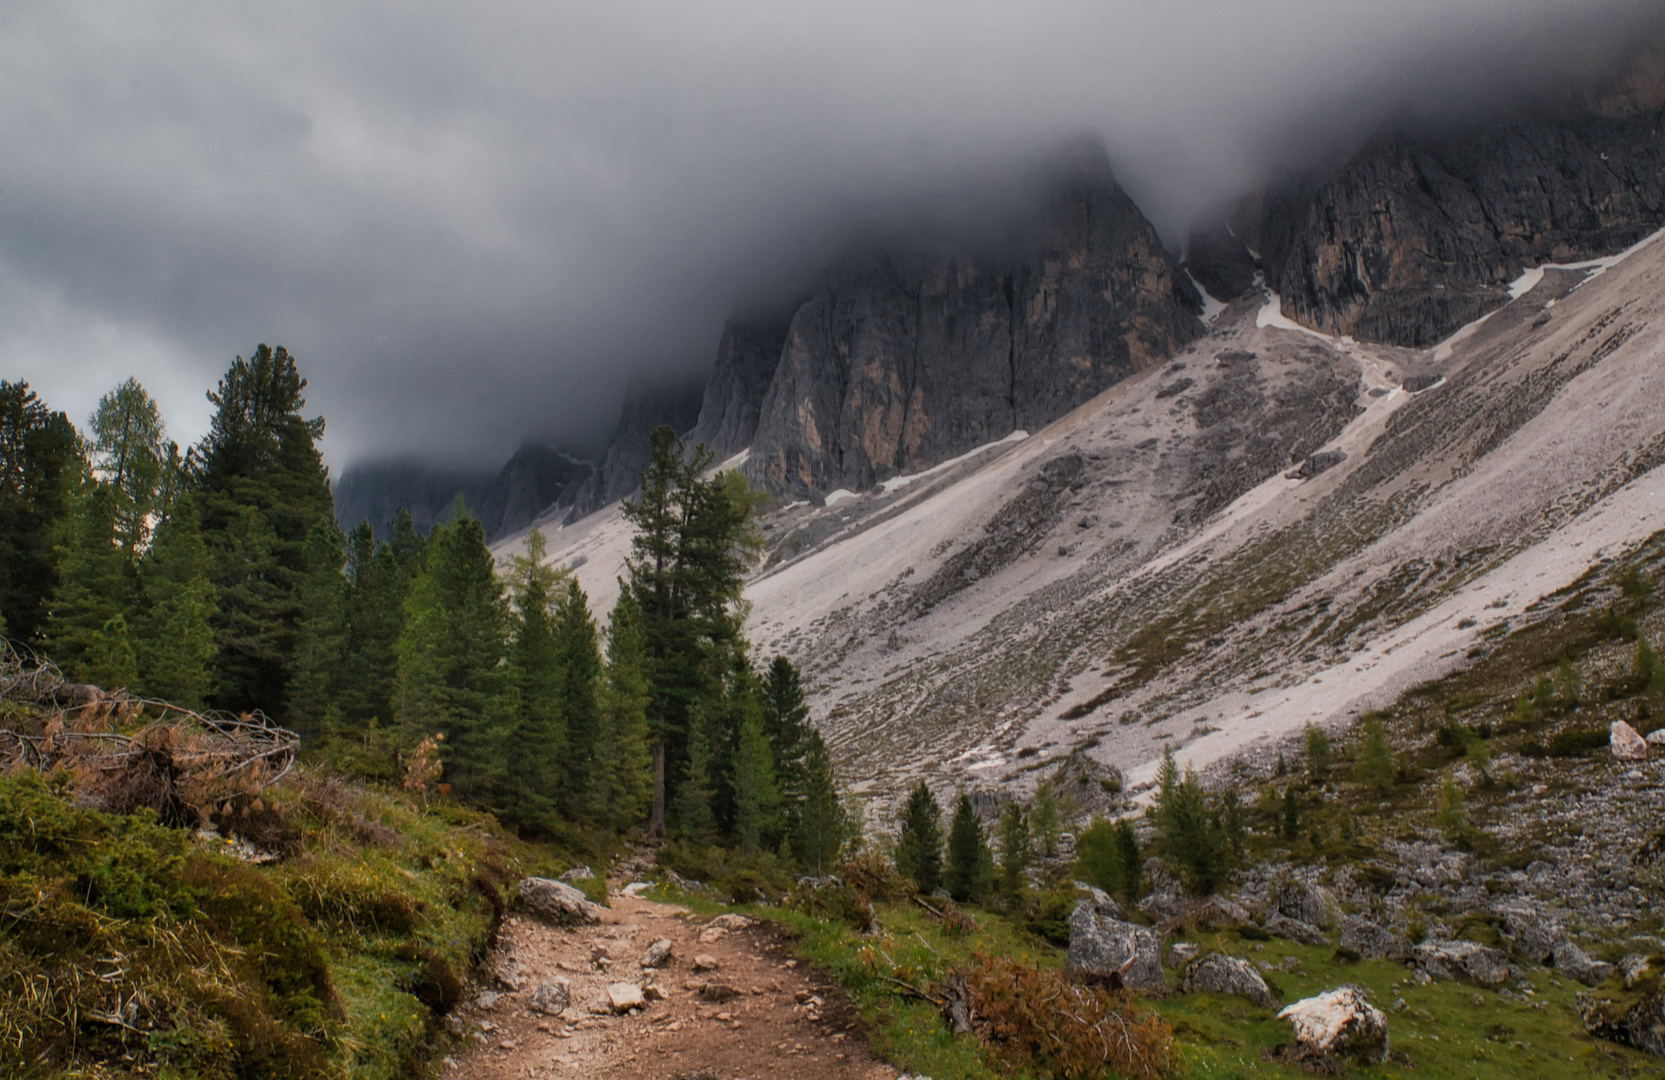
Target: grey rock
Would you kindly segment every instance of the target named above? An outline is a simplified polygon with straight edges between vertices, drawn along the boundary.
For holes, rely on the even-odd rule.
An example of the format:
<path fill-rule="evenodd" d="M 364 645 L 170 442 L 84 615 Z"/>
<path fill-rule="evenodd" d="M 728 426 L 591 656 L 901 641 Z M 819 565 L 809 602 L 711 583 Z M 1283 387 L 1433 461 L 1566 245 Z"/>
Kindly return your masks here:
<path fill-rule="evenodd" d="M 1644 995 L 1638 1000 L 1616 1000 L 1595 992 L 1580 993 L 1577 998 L 1577 1006 L 1586 1031 L 1590 1035 L 1658 1056 L 1665 1056 L 1665 993 L 1655 990 Z"/>
<path fill-rule="evenodd" d="M 705 378 L 651 382 L 635 379 L 628 386 L 618 422 L 608 446 L 594 472 L 575 489 L 572 500 L 574 515 L 586 514 L 630 494 L 639 486 L 641 473 L 651 460 L 650 438 L 653 430 L 660 426 L 668 426 L 678 433 L 687 432 L 696 425 L 703 398 Z"/>
<path fill-rule="evenodd" d="M 1562 941 L 1554 950 L 1553 958 L 1555 970 L 1590 986 L 1596 986 L 1612 975 L 1615 969 L 1614 965 L 1593 958 L 1570 941 Z"/>
<path fill-rule="evenodd" d="M 1346 460 L 1347 455 L 1343 450 L 1317 452 L 1307 456 L 1296 468 L 1285 473 L 1285 479 L 1306 479 L 1317 475 Z"/>
<path fill-rule="evenodd" d="M 1260 973 L 1246 960 L 1219 953 L 1211 953 L 1185 966 L 1180 988 L 1184 993 L 1207 992 L 1243 997 L 1264 1008 L 1277 1009 L 1277 1002 Z"/>
<path fill-rule="evenodd" d="M 571 985 L 569 980 L 563 977 L 559 977 L 535 988 L 529 998 L 527 1006 L 531 1011 L 547 1015 L 556 1015 L 564 1011 L 571 1004 Z"/>
<path fill-rule="evenodd" d="M 1092 885 L 1079 881 L 1074 883 L 1076 889 L 1085 892 L 1093 907 L 1096 914 L 1102 917 L 1126 922 L 1126 913 L 1120 904 L 1106 892 Z"/>
<path fill-rule="evenodd" d="M 1292 880 L 1280 885 L 1272 899 L 1274 911 L 1282 916 L 1321 928 L 1332 926 L 1339 910 L 1332 893 L 1320 886 L 1297 880 Z"/>
<path fill-rule="evenodd" d="M 1123 379 L 1160 363 L 1203 332 L 1200 298 L 1142 214 L 1117 184 L 1101 147 L 1082 148 L 1065 166 L 1041 218 L 1037 238 L 1019 255 L 986 255 L 925 245 L 892 244 L 851 249 L 836 260 L 792 319 L 771 385 L 763 400 L 746 474 L 776 492 L 815 496 L 840 488 L 860 491 L 894 475 L 914 473 L 1019 429 L 1036 430 Z"/>
<path fill-rule="evenodd" d="M 598 909 L 579 890 L 563 882 L 545 878 L 526 878 L 521 881 L 518 888 L 519 896 L 530 911 L 540 918 L 558 925 L 577 925 L 598 922 Z"/>
<path fill-rule="evenodd" d="M 1329 937 L 1316 926 L 1301 920 L 1287 917 L 1274 910 L 1268 914 L 1263 924 L 1265 931 L 1274 936 L 1308 945 L 1321 946 L 1329 944 Z"/>
<path fill-rule="evenodd" d="M 778 366 L 786 338 L 791 312 L 747 318 L 732 318 L 724 325 L 712 374 L 705 387 L 698 420 L 684 440 L 690 446 L 704 444 L 719 463 L 751 445 L 756 433 L 761 407 Z"/>
<path fill-rule="evenodd" d="M 639 965 L 644 968 L 658 968 L 667 963 L 673 957 L 674 947 L 672 940 L 663 938 L 655 941 L 645 950 Z"/>
<path fill-rule="evenodd" d="M 1535 902 L 1524 898 L 1510 898 L 1493 903 L 1492 912 L 1500 918 L 1502 936 L 1508 940 L 1514 952 L 1528 962 L 1539 964 L 1547 963 L 1558 944 L 1565 940 L 1565 929 L 1561 922 Z"/>
<path fill-rule="evenodd" d="M 1487 988 L 1495 988 L 1504 984 L 1511 977 L 1512 971 L 1504 952 L 1475 942 L 1460 940 L 1430 940 L 1414 945 L 1411 957 L 1437 978 L 1440 970 L 1458 973 L 1468 981 Z"/>
<path fill-rule="evenodd" d="M 1622 958 L 1618 965 L 1618 970 L 1622 976 L 1626 989 L 1632 989 L 1644 978 L 1649 974 L 1652 966 L 1650 958 L 1642 954 L 1636 953 L 1629 953 Z"/>
<path fill-rule="evenodd" d="M 1152 893 L 1140 901 L 1138 909 L 1154 922 L 1161 923 L 1176 922 L 1184 919 L 1194 906 L 1188 898 L 1175 893 Z"/>
<path fill-rule="evenodd" d="M 1340 945 L 1370 959 L 1406 960 L 1411 957 L 1411 945 L 1407 939 L 1366 918 L 1354 916 L 1343 916 L 1338 923 L 1340 930 Z"/>
<path fill-rule="evenodd" d="M 1291 1024 L 1295 1042 L 1294 1058 L 1310 1063 L 1338 1064 L 1350 1060 L 1365 1063 L 1377 1063 L 1385 1060 L 1388 1049 L 1388 1025 L 1386 1015 L 1369 1002 L 1363 991 L 1354 986 L 1344 986 L 1292 1003 L 1277 1014 Z"/>
<path fill-rule="evenodd" d="M 559 880 L 571 884 L 584 880 L 594 879 L 595 875 L 588 865 L 580 865 L 567 870 L 559 876 Z"/>
<path fill-rule="evenodd" d="M 1177 942 L 1170 946 L 1168 954 L 1170 967 L 1181 970 L 1199 955 L 1200 948 L 1196 943 L 1186 942 Z"/>
<path fill-rule="evenodd" d="M 1069 921 L 1070 934 L 1065 959 L 1066 970 L 1106 980 L 1117 980 L 1127 988 L 1144 992 L 1160 992 L 1167 989 L 1160 962 L 1160 940 L 1157 934 L 1146 927 L 1098 916 L 1089 900 L 1077 901 Z"/>
<path fill-rule="evenodd" d="M 1410 393 L 1418 393 L 1437 385 L 1443 377 L 1436 373 L 1423 373 L 1419 374 L 1406 375 L 1403 379 L 1401 384 L 1404 390 Z"/>

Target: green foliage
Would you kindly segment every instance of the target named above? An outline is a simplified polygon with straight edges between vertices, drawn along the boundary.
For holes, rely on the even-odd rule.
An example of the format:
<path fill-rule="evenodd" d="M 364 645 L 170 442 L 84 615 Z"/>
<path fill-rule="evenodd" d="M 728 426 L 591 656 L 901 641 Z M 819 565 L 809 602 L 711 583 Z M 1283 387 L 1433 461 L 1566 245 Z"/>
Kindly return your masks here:
<path fill-rule="evenodd" d="M 1022 806 L 1014 800 L 1003 805 L 998 828 L 998 838 L 1000 861 L 1000 883 L 1002 896 L 1008 904 L 1016 905 L 1024 894 L 1025 875 L 1032 859 L 1032 850 L 1029 823 Z"/>
<path fill-rule="evenodd" d="M 345 539 L 333 519 L 317 521 L 308 534 L 302 573 L 298 576 L 298 632 L 288 680 L 286 717 L 289 725 L 305 740 L 315 739 L 339 712 L 338 700 L 348 635 L 345 620 L 348 582 L 344 574 Z"/>
<path fill-rule="evenodd" d="M 149 515 L 156 509 L 166 454 L 164 446 L 165 427 L 156 404 L 136 380 L 131 377 L 100 399 L 89 426 L 89 439 L 93 465 L 112 495 L 115 537 L 130 561 L 146 546 L 149 533 Z"/>
<path fill-rule="evenodd" d="M 1160 771 L 1157 799 L 1150 812 L 1155 827 L 1158 852 L 1175 868 L 1188 891 L 1197 896 L 1208 896 L 1220 885 L 1234 860 L 1233 841 L 1219 811 L 1211 811 L 1200 782 L 1193 771 L 1181 778 L 1171 750 L 1166 750 Z"/>
<path fill-rule="evenodd" d="M 48 605 L 59 579 L 53 543 L 86 467 L 79 436 L 64 412 L 50 412 L 25 382 L 0 381 L 0 622 L 9 636 L 30 645 L 41 645 L 48 618 Z"/>
<path fill-rule="evenodd" d="M 211 664 L 215 651 L 212 623 L 216 609 L 207 550 L 202 540 L 195 503 L 187 492 L 173 498 L 166 515 L 156 527 L 153 541 L 139 570 L 145 609 L 141 618 L 137 646 L 140 683 L 145 693 L 190 708 L 202 708 L 211 691 Z"/>
<path fill-rule="evenodd" d="M 897 869 L 903 876 L 912 880 L 921 893 L 930 894 L 942 884 L 942 859 L 943 837 L 941 822 L 942 814 L 939 804 L 925 782 L 920 780 L 911 791 L 902 809 L 895 859 Z"/>
<path fill-rule="evenodd" d="M 790 814 L 803 798 L 806 779 L 808 740 L 812 730 L 798 670 L 786 657 L 777 655 L 761 683 L 762 713 L 783 798 Z"/>
<path fill-rule="evenodd" d="M 132 565 L 116 542 L 114 495 L 109 486 L 88 478 L 72 501 L 69 512 L 59 520 L 54 551 L 62 581 L 52 602 L 46 636 L 50 652 L 71 679 L 110 688 L 137 688 L 137 662 L 127 613 L 133 610 L 137 583 Z"/>
<path fill-rule="evenodd" d="M 1644 692 L 1657 695 L 1665 692 L 1665 666 L 1646 640 L 1639 636 L 1635 653 L 1634 670 L 1636 680 L 1641 686 Z"/>
<path fill-rule="evenodd" d="M 1435 820 L 1436 826 L 1451 836 L 1458 834 L 1467 822 L 1466 814 L 1464 810 L 1464 797 L 1462 789 L 1448 776 L 1441 786 Z"/>
<path fill-rule="evenodd" d="M 1393 753 L 1387 739 L 1383 724 L 1378 717 L 1371 716 L 1361 723 L 1355 777 L 1382 797 L 1391 792 L 1395 774 L 1395 765 Z"/>
<path fill-rule="evenodd" d="M 1308 724 L 1305 730 L 1306 764 L 1309 775 L 1316 780 L 1323 780 L 1328 774 L 1332 766 L 1332 748 L 1327 733 L 1320 727 Z"/>
<path fill-rule="evenodd" d="M 1280 833 L 1284 840 L 1292 844 L 1300 839 L 1300 821 L 1301 815 L 1299 798 L 1294 786 L 1290 785 L 1285 791 L 1280 818 Z"/>
<path fill-rule="evenodd" d="M 741 724 L 734 766 L 734 836 L 741 853 L 752 854 L 759 850 L 766 833 L 772 830 L 780 801 L 780 792 L 775 778 L 772 754 L 761 716 L 757 710 L 749 710 Z"/>
<path fill-rule="evenodd" d="M 621 594 L 608 623 L 605 679 L 601 695 L 600 722 L 592 803 L 597 807 L 597 821 L 615 832 L 634 826 L 643 820 L 651 797 L 651 766 L 647 712 L 651 697 L 647 671 L 648 663 L 637 609 L 628 594 Z"/>
<path fill-rule="evenodd" d="M 1044 859 L 1056 859 L 1059 854 L 1059 846 L 1062 830 L 1062 820 L 1067 808 L 1063 806 L 1055 793 L 1052 780 L 1048 777 L 1038 783 L 1029 814 L 1029 821 L 1033 834 L 1037 854 Z"/>
<path fill-rule="evenodd" d="M 986 872 L 993 861 L 981 823 L 967 794 L 962 790 L 958 794 L 948 836 L 944 885 L 955 900 L 963 903 L 983 900 L 991 885 Z"/>
<path fill-rule="evenodd" d="M 691 717 L 692 724 L 688 740 L 688 761 L 677 795 L 676 815 L 679 833 L 698 844 L 709 844 L 716 838 L 717 824 L 713 806 L 714 787 L 711 774 L 712 751 L 710 730 L 702 711 L 696 710 Z"/>
<path fill-rule="evenodd" d="M 794 855 L 806 870 L 820 877 L 830 871 L 840 852 L 856 831 L 849 815 L 840 801 L 830 753 L 820 733 L 811 729 L 807 736 L 807 750 L 804 756 L 804 777 L 801 796 L 791 827 L 791 846 Z"/>
<path fill-rule="evenodd" d="M 1570 658 L 1563 657 L 1559 662 L 1556 681 L 1557 687 L 1557 702 L 1563 710 L 1570 710 L 1578 706 L 1582 698 L 1583 682 L 1581 672 Z"/>

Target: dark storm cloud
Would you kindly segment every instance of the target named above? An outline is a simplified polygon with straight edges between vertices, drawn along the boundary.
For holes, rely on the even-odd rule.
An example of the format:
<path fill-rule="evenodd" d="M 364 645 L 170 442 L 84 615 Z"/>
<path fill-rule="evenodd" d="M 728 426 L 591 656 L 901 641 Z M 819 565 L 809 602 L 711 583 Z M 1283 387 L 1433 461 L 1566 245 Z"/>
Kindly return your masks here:
<path fill-rule="evenodd" d="M 1125 184 L 1167 235 L 1280 165 L 1319 155 L 1397 109 L 1436 113 L 1543 87 L 1632 35 L 1645 6 L 1616 0 L 1204 0 L 984 2 L 547 2 L 288 4 L 0 2 L 0 377 L 25 378 L 80 421 L 103 389 L 134 373 L 159 397 L 178 437 L 195 438 L 207 421 L 202 394 L 232 357 L 263 341 L 290 347 L 311 379 L 310 408 L 329 417 L 332 462 L 403 453 L 476 465 L 499 460 L 527 434 L 597 444 L 613 422 L 621 385 L 632 371 L 704 369 L 728 310 L 792 293 L 857 223 L 990 211 L 1021 203 L 1037 156 L 1082 131 L 1102 133 Z"/>

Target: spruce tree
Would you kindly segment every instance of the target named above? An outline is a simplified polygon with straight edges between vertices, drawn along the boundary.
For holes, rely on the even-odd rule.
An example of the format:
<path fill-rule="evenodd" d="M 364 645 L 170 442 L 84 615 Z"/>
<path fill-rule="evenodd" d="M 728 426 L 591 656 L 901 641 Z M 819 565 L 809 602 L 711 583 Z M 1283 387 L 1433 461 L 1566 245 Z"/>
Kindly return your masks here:
<path fill-rule="evenodd" d="M 601 699 L 602 732 L 598 748 L 597 776 L 599 788 L 592 802 L 600 808 L 598 821 L 615 831 L 639 825 L 651 797 L 651 761 L 648 741 L 647 710 L 650 699 L 646 656 L 639 615 L 628 593 L 621 594 L 610 617 L 607 632 L 606 668 Z"/>
<path fill-rule="evenodd" d="M 150 549 L 140 567 L 144 611 L 137 646 L 141 686 L 145 693 L 187 708 L 200 709 L 211 691 L 210 664 L 216 651 L 212 625 L 216 607 L 208 553 L 202 539 L 194 500 L 185 492 L 171 500 L 166 517 L 157 525 Z"/>
<path fill-rule="evenodd" d="M 585 593 L 572 578 L 557 593 L 553 627 L 560 705 L 564 714 L 566 811 L 573 815 L 593 816 L 594 808 L 587 804 L 601 731 L 600 684 L 602 665 L 598 634 Z"/>
<path fill-rule="evenodd" d="M 149 515 L 155 510 L 166 452 L 164 445 L 165 426 L 155 402 L 135 379 L 130 378 L 101 398 L 88 426 L 94 466 L 111 490 L 116 538 L 132 561 L 148 541 Z"/>
<path fill-rule="evenodd" d="M 299 596 L 306 565 L 306 540 L 314 524 L 335 519 L 327 478 L 316 445 L 324 430 L 324 420 L 303 418 L 305 380 L 300 377 L 294 358 L 281 348 L 274 350 L 261 345 L 249 359 L 237 358 L 208 397 L 216 409 L 207 435 L 196 451 L 196 489 L 204 539 L 214 559 L 214 583 L 219 601 L 215 704 L 231 709 L 261 708 L 277 716 L 286 700 L 302 607 Z"/>
<path fill-rule="evenodd" d="M 51 412 L 25 383 L 0 381 L 0 625 L 10 637 L 32 646 L 42 644 L 51 599 L 58 580 L 54 538 L 86 468 L 80 437 L 64 412 Z"/>
<path fill-rule="evenodd" d="M 982 825 L 966 792 L 961 790 L 957 797 L 948 837 L 945 887 L 957 902 L 965 903 L 980 899 L 986 893 L 988 882 L 983 878 L 984 869 L 991 858 Z"/>
<path fill-rule="evenodd" d="M 1037 854 L 1041 857 L 1049 860 L 1058 858 L 1062 827 L 1062 807 L 1055 793 L 1052 780 L 1048 778 L 1038 784 L 1029 815 L 1029 819 Z"/>
<path fill-rule="evenodd" d="M 799 864 L 817 876 L 822 876 L 830 871 L 844 845 L 851 838 L 852 824 L 840 800 L 830 752 L 819 732 L 812 728 L 807 732 L 801 797 L 792 826 L 791 848 Z"/>
<path fill-rule="evenodd" d="M 61 580 L 51 604 L 46 643 L 52 657 L 70 678 L 112 690 L 124 688 L 137 690 L 137 665 L 128 615 L 136 606 L 136 577 L 133 568 L 118 545 L 115 532 L 115 500 L 110 486 L 88 478 L 73 500 L 69 512 L 56 523 L 55 559 Z"/>
<path fill-rule="evenodd" d="M 547 828 L 563 804 L 569 807 L 580 801 L 567 796 L 571 779 L 568 771 L 564 663 L 552 616 L 559 579 L 557 572 L 543 562 L 547 548 L 542 533 L 533 529 L 528 538 L 526 555 L 514 557 L 511 574 L 512 636 L 509 659 L 518 702 L 507 767 L 509 784 L 516 794 L 518 817 Z"/>
<path fill-rule="evenodd" d="M 1124 891 L 1125 864 L 1120 847 L 1119 831 L 1116 824 L 1102 819 L 1096 819 L 1077 837 L 1075 873 L 1077 879 L 1098 887 L 1113 896 L 1122 895 Z"/>
<path fill-rule="evenodd" d="M 930 894 L 941 885 L 943 836 L 941 824 L 942 812 L 929 787 L 921 779 L 912 790 L 903 808 L 895 858 L 898 872 L 913 881 L 920 892 Z"/>
<path fill-rule="evenodd" d="M 786 657 L 776 655 L 762 682 L 763 714 L 783 797 L 787 806 L 795 808 L 803 799 L 809 733 L 809 712 L 802 689 L 800 672 Z"/>
<path fill-rule="evenodd" d="M 286 719 L 304 741 L 314 739 L 338 722 L 340 714 L 339 694 L 348 638 L 345 622 L 348 585 L 344 572 L 345 540 L 333 518 L 315 523 L 309 533 L 297 598 L 300 607 L 294 656 L 290 665 Z"/>
<path fill-rule="evenodd" d="M 1021 898 L 1024 890 L 1025 876 L 1032 858 L 1031 838 L 1027 817 L 1021 805 L 1014 800 L 1003 805 L 999 825 L 1001 888 L 1003 897 L 1008 904 L 1015 905 Z"/>
<path fill-rule="evenodd" d="M 688 763 L 676 797 L 676 819 L 679 833 L 698 844 L 709 844 L 716 840 L 717 825 L 712 806 L 713 790 L 711 771 L 712 756 L 710 730 L 702 711 L 696 708 L 689 715 Z"/>
<path fill-rule="evenodd" d="M 340 690 L 344 732 L 360 732 L 376 719 L 385 722 L 400 713 L 396 705 L 399 687 L 396 645 L 403 631 L 405 602 L 413 582 L 422 569 L 424 538 L 415 532 L 408 510 L 401 508 L 389 524 L 390 539 L 376 543 L 373 528 L 366 520 L 354 528 L 347 543 L 345 617 L 347 640 Z"/>
<path fill-rule="evenodd" d="M 1123 818 L 1116 823 L 1116 848 L 1121 861 L 1123 898 L 1129 907 L 1135 906 L 1142 895 L 1144 884 L 1144 856 L 1134 826 L 1130 820 Z"/>
<path fill-rule="evenodd" d="M 1392 788 L 1395 772 L 1393 756 L 1380 719 L 1370 716 L 1361 726 L 1361 736 L 1356 774 L 1361 782 L 1376 791 L 1378 795 L 1386 795 Z"/>
<path fill-rule="evenodd" d="M 404 710 L 401 720 L 409 744 L 435 732 L 444 736 L 447 781 L 461 797 L 484 802 L 501 789 L 506 751 L 503 736 L 509 713 L 506 697 L 507 610 L 481 525 L 459 502 L 454 519 L 435 527 L 429 539 L 427 565 L 415 581 L 406 602 L 406 623 L 397 648 Z"/>
<path fill-rule="evenodd" d="M 774 831 L 780 796 L 774 773 L 772 754 L 759 710 L 747 710 L 741 722 L 734 764 L 734 835 L 737 846 L 743 853 L 754 853 L 759 850 L 767 836 Z"/>

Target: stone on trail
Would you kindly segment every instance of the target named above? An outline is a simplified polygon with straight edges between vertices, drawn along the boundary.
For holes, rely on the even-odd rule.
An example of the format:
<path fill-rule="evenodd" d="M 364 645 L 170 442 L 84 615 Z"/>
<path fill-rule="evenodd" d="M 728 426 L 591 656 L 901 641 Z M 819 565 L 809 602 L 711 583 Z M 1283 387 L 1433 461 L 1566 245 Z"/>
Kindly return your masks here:
<path fill-rule="evenodd" d="M 1160 963 L 1160 938 L 1149 928 L 1098 916 L 1090 899 L 1077 902 L 1069 921 L 1070 933 L 1065 962 L 1066 970 L 1104 979 L 1117 979 L 1126 988 L 1146 992 L 1159 992 L 1167 989 Z"/>
<path fill-rule="evenodd" d="M 1604 982 L 1615 970 L 1614 965 L 1593 958 L 1576 945 L 1569 941 L 1563 941 L 1554 949 L 1553 958 L 1555 970 L 1592 987 Z"/>
<path fill-rule="evenodd" d="M 1366 1063 L 1378 1063 L 1386 1059 L 1388 1047 L 1388 1027 L 1386 1015 L 1370 1004 L 1362 991 L 1352 986 L 1344 986 L 1296 1002 L 1284 1008 L 1277 1016 L 1291 1023 L 1296 1044 L 1297 1057 L 1330 1061 L 1347 1058 Z"/>
<path fill-rule="evenodd" d="M 1645 761 L 1648 756 L 1648 744 L 1631 724 L 1619 719 L 1610 725 L 1610 749 L 1615 759 L 1625 761 Z"/>
<path fill-rule="evenodd" d="M 693 960 L 693 971 L 702 972 L 716 970 L 720 965 L 719 961 L 711 955 L 702 953 L 695 956 Z"/>
<path fill-rule="evenodd" d="M 711 919 L 707 926 L 733 931 L 745 929 L 754 925 L 755 921 L 745 916 L 733 913 L 726 913 Z"/>
<path fill-rule="evenodd" d="M 577 925 L 595 923 L 599 918 L 597 907 L 585 898 L 584 894 L 569 884 L 552 879 L 532 877 L 523 879 L 518 886 L 519 896 L 531 912 L 544 920 L 560 925 Z"/>
<path fill-rule="evenodd" d="M 569 980 L 562 976 L 536 987 L 528 1000 L 528 1008 L 532 1011 L 548 1015 L 556 1015 L 562 1013 L 571 1003 L 571 989 Z"/>
<path fill-rule="evenodd" d="M 670 939 L 662 938 L 649 945 L 641 958 L 640 966 L 644 968 L 659 968 L 672 958 L 674 949 L 673 943 Z"/>
<path fill-rule="evenodd" d="M 1277 1009 L 1277 1002 L 1260 973 L 1246 960 L 1219 953 L 1211 953 L 1185 967 L 1180 990 L 1186 993 L 1204 992 L 1242 997 L 1266 1009 Z"/>
<path fill-rule="evenodd" d="M 647 1002 L 642 988 L 635 983 L 617 982 L 609 985 L 607 992 L 612 1011 L 616 1013 L 623 1013 L 632 1009 L 643 1008 Z"/>

